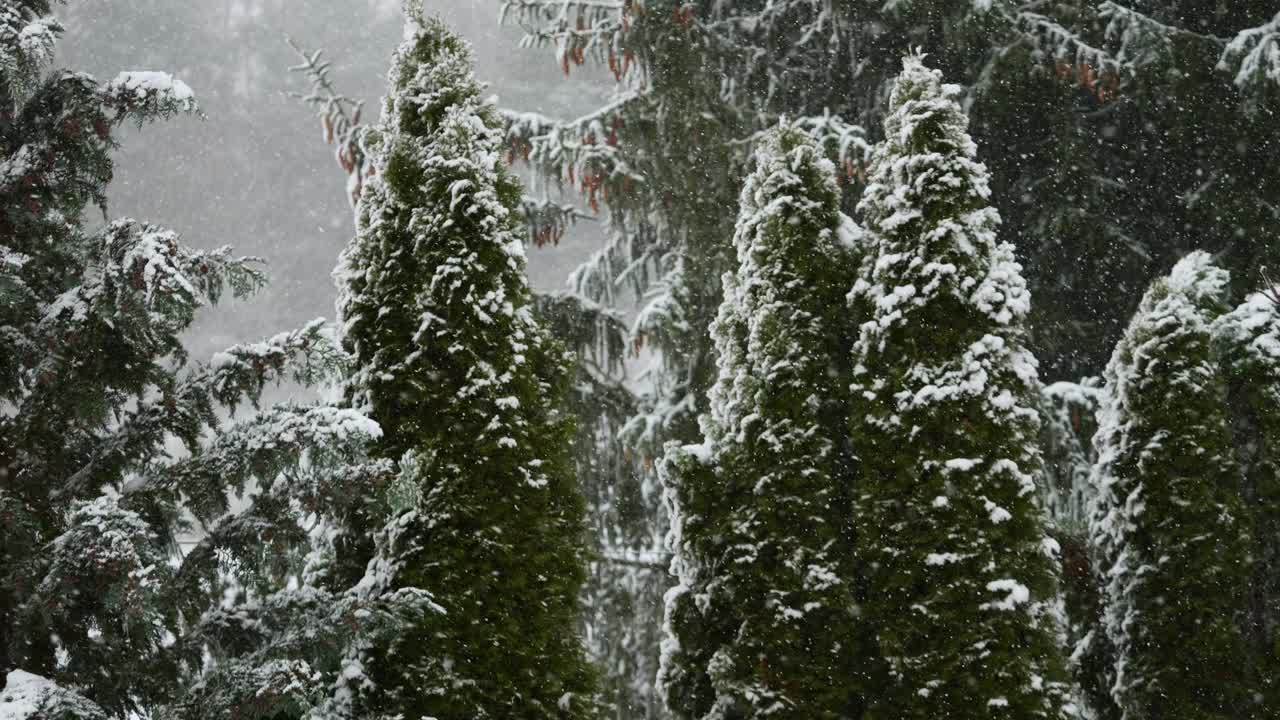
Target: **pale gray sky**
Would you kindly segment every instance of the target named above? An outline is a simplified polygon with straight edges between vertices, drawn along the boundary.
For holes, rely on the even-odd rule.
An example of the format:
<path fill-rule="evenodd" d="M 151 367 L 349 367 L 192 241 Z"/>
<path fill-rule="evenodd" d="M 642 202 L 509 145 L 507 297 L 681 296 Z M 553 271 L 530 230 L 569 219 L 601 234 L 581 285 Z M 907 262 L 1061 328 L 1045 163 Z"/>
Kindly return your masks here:
<path fill-rule="evenodd" d="M 398 0 L 74 0 L 57 10 L 68 30 L 60 47 L 59 64 L 109 79 L 121 70 L 165 70 L 175 74 L 195 90 L 208 119 L 183 118 L 127 133 L 109 195 L 111 216 L 133 216 L 178 230 L 188 243 L 202 248 L 230 244 L 239 252 L 267 258 L 273 285 L 250 302 L 235 303 L 206 313 L 188 341 L 197 358 L 230 343 L 254 339 L 293 327 L 317 316 L 332 318 L 334 291 L 329 272 L 352 231 L 342 176 L 311 112 L 284 92 L 304 89 L 303 79 L 286 71 L 297 60 L 283 40 L 286 33 L 306 48 L 324 47 L 341 90 L 367 100 L 366 117 L 376 117 L 391 52 L 403 36 Z M 434 3 L 434 10 L 475 45 L 477 73 L 507 107 L 567 118 L 599 105 L 611 90 L 607 82 L 565 81 L 549 51 L 519 48 L 520 30 L 497 25 L 500 0 L 450 0 Z M 599 228 L 588 222 L 556 249 L 531 251 L 530 276 L 540 288 L 561 288 L 568 272 L 599 240 Z"/>

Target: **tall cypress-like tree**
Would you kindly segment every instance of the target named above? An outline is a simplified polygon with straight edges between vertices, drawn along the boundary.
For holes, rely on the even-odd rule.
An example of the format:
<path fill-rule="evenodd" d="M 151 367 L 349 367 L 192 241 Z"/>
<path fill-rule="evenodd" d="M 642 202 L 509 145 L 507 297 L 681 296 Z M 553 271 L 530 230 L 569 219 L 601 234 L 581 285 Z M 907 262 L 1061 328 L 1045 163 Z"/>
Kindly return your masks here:
<path fill-rule="evenodd" d="M 863 469 L 856 491 L 857 549 L 867 574 L 866 613 L 891 679 L 870 701 L 869 718 L 986 717 L 994 711 L 1020 718 L 1056 718 L 1066 706 L 1063 666 L 1049 603 L 1054 594 L 1053 545 L 1041 525 L 1033 478 L 1039 467 L 1036 364 L 1024 345 L 1029 296 L 1010 247 L 995 236 L 1000 217 L 991 206 L 986 168 L 976 160 L 957 86 L 943 85 L 940 72 L 927 68 L 919 56 L 910 56 L 893 89 L 883 142 L 874 152 L 866 194 L 861 204 L 869 242 L 864 272 L 851 297 L 867 318 L 855 347 L 853 441 Z"/>
<path fill-rule="evenodd" d="M 847 492 L 854 466 L 847 445 L 847 399 L 853 330 L 843 299 L 854 273 L 852 221 L 840 213 L 834 167 L 802 130 L 786 125 L 768 134 L 756 154 L 757 167 L 744 186 L 735 240 L 739 268 L 724 276 L 725 296 L 711 330 L 716 350 L 717 380 L 710 393 L 710 411 L 701 418 L 704 440 L 701 445 L 669 445 L 662 471 L 673 522 L 671 537 L 679 583 L 667 596 L 667 634 L 659 682 L 670 710 L 680 718 L 854 717 L 860 697 L 854 589 L 848 567 Z"/>
<path fill-rule="evenodd" d="M 573 428 L 563 409 L 568 359 L 532 319 L 521 228 L 516 212 L 521 186 L 502 166 L 502 122 L 472 74 L 470 51 L 466 43 L 409 3 L 406 39 L 395 54 L 381 121 L 362 140 L 376 174 L 366 183 L 357 211 L 357 235 L 343 255 L 337 272 L 345 339 L 357 363 L 347 397 L 384 427 L 379 454 L 400 464 L 388 496 L 394 518 L 370 567 L 382 569 L 368 582 L 428 589 L 447 614 L 424 622 L 385 646 L 365 649 L 350 665 L 364 669 L 354 687 L 356 714 L 439 718 L 584 717 L 593 705 L 593 681 L 575 627 L 583 572 L 584 506 L 574 478 L 569 443 Z"/>
<path fill-rule="evenodd" d="M 651 499 L 659 495 L 654 482 L 646 482 L 639 463 L 621 446 L 616 433 L 635 414 L 635 396 L 625 382 L 624 362 L 628 346 L 624 313 L 571 292 L 532 293 L 535 317 L 554 337 L 578 356 L 567 409 L 575 418 L 576 434 L 573 440 L 576 472 L 587 503 L 587 513 L 593 532 L 592 557 L 582 595 L 584 614 L 581 621 L 589 659 L 601 668 L 601 692 L 604 703 L 642 714 L 657 712 L 661 704 L 650 689 L 657 670 L 657 655 L 646 650 L 658 647 L 662 624 L 654 618 L 666 586 L 666 565 L 653 550 L 660 543 L 658 530 L 646 523 Z M 290 70 L 307 75 L 311 91 L 294 95 L 313 108 L 325 129 L 324 140 L 337 146 L 336 163 L 346 175 L 348 196 L 354 209 L 368 169 L 359 139 L 364 127 L 360 121 L 362 104 L 338 92 L 330 77 L 330 64 L 320 51 L 308 52 L 289 41 L 302 62 Z M 530 242 L 535 249 L 557 244 L 569 227 L 583 216 L 575 205 L 552 202 L 547 195 L 532 197 L 528 187 L 520 205 Z M 507 161 L 515 161 L 515 148 L 507 148 Z"/>
<path fill-rule="evenodd" d="M 1241 474 L 1241 499 L 1245 507 L 1251 543 L 1247 556 L 1251 562 L 1249 584 L 1245 599 L 1242 632 L 1264 705 L 1256 710 L 1259 717 L 1273 717 L 1280 705 L 1280 415 L 1275 412 L 1280 403 L 1280 297 L 1275 286 L 1264 292 L 1255 293 L 1217 323 L 1220 355 L 1224 365 L 1232 420 L 1234 455 Z"/>
<path fill-rule="evenodd" d="M 1245 283 L 1280 245 L 1270 200 L 1280 189 L 1265 159 L 1275 154 L 1276 48 L 1280 27 L 1274 6 L 1258 0 L 1203 2 L 1000 2 L 725 0 L 502 0 L 505 18 L 527 29 L 526 42 L 547 47 L 568 76 L 592 59 L 618 77 L 617 93 L 595 111 L 569 122 L 513 122 L 513 156 L 526 156 L 550 184 L 575 189 L 608 209 L 614 236 L 577 276 L 582 291 L 614 307 L 617 286 L 632 283 L 653 303 L 634 328 L 635 340 L 660 348 L 664 358 L 650 402 L 630 426 L 644 431 L 625 438 L 647 454 L 661 431 L 689 443 L 693 416 L 710 376 L 710 342 L 684 329 L 701 327 L 721 298 L 714 279 L 715 243 L 724 243 L 730 203 L 754 138 L 781 115 L 807 119 L 841 169 L 847 207 L 856 203 L 865 183 L 865 137 L 876 139 L 901 54 L 920 45 L 952 81 L 965 84 L 965 103 L 973 109 L 972 132 L 992 173 L 993 197 L 1037 301 L 1028 318 L 1029 340 L 1050 380 L 1069 380 L 1100 372 L 1148 282 L 1191 248 L 1213 249 Z"/>
<path fill-rule="evenodd" d="M 512 114 L 508 135 L 514 158 L 526 158 L 547 186 L 579 193 L 593 209 L 609 212 L 607 243 L 570 276 L 574 291 L 595 305 L 622 311 L 635 299 L 640 306 L 630 330 L 630 344 L 654 354 L 644 373 L 643 392 L 616 439 L 632 462 L 612 481 L 617 495 L 632 498 L 625 513 L 602 512 L 602 521 L 618 527 L 603 549 L 614 555 L 655 557 L 667 522 L 652 473 L 666 441 L 698 442 L 698 416 L 707 411 L 708 390 L 716 380 L 712 341 L 706 331 L 722 300 L 721 275 L 735 266 L 731 245 L 742 178 L 750 172 L 753 135 L 777 124 L 779 108 L 744 90 L 733 95 L 743 65 L 766 57 L 796 67 L 778 49 L 801 45 L 790 36 L 759 52 L 738 53 L 733 23 L 712 22 L 711 2 L 653 0 L 643 3 L 566 3 L 556 0 L 504 2 L 504 15 L 528 28 L 531 42 L 552 46 L 567 76 L 594 57 L 619 80 L 615 95 L 600 109 L 568 123 L 526 113 Z M 652 684 L 659 651 L 654 634 L 623 634 L 625 624 L 655 627 L 661 623 L 663 570 L 605 564 L 597 582 L 626 581 L 635 613 L 616 620 L 605 632 L 623 636 L 602 649 L 612 683 L 632 688 L 620 718 L 660 717 Z M 861 134 L 829 114 L 804 118 L 802 125 L 840 159 L 862 158 Z M 820 79 L 790 74 L 795 87 L 823 87 Z M 821 102 L 815 107 L 781 109 L 790 116 L 822 113 Z M 714 3 L 733 16 L 741 3 Z"/>
<path fill-rule="evenodd" d="M 1244 606 L 1249 546 L 1247 517 L 1239 496 L 1239 481 L 1225 396 L 1224 372 L 1215 352 L 1214 322 L 1226 311 L 1227 272 L 1213 265 L 1208 254 L 1196 251 L 1179 262 L 1168 276 L 1151 285 L 1106 371 L 1107 392 L 1096 442 L 1100 458 L 1091 478 L 1095 491 L 1090 527 L 1094 569 L 1104 590 L 1104 627 L 1116 655 L 1112 693 L 1123 718 L 1229 718 L 1250 716 L 1252 674 L 1241 666 L 1245 648 L 1235 616 Z"/>

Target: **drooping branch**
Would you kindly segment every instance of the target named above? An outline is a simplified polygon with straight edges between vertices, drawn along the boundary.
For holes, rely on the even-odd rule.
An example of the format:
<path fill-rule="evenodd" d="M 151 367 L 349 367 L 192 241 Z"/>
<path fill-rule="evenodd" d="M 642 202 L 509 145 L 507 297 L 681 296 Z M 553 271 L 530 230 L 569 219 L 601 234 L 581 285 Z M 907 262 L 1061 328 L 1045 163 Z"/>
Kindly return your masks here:
<path fill-rule="evenodd" d="M 365 177 L 374 173 L 375 169 L 370 163 L 367 167 L 365 154 L 359 143 L 363 102 L 338 93 L 330 78 L 331 63 L 323 58 L 323 49 L 307 52 L 287 36 L 286 41 L 303 62 L 289 68 L 290 72 L 303 73 L 312 85 L 309 93 L 290 92 L 290 96 L 298 99 L 313 109 L 321 122 L 325 143 L 336 146 L 335 159 L 348 177 L 348 198 L 353 209 L 358 201 Z"/>

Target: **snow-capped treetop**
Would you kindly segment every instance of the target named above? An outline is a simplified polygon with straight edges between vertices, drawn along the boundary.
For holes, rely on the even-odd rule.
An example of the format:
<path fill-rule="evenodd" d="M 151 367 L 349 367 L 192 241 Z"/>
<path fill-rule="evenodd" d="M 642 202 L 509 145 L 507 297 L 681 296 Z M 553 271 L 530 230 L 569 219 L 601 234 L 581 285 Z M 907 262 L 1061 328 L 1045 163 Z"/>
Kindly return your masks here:
<path fill-rule="evenodd" d="M 518 212 L 522 187 L 505 168 L 503 120 L 473 75 L 471 49 L 459 36 L 409 3 L 406 37 L 394 55 L 380 121 L 366 129 L 360 141 L 375 172 L 364 185 L 357 208 L 356 232 L 335 270 L 344 343 L 355 367 L 346 384 L 347 401 L 376 420 L 383 433 L 374 454 L 399 465 L 380 517 L 354 518 L 344 533 L 379 539 L 374 558 L 353 557 L 365 577 L 350 580 L 371 595 L 414 588 L 431 593 L 449 619 L 417 622 L 373 650 L 350 648 L 351 672 L 340 692 L 371 714 L 506 716 L 513 712 L 553 714 L 567 692 L 565 718 L 589 713 L 591 678 L 572 626 L 583 569 L 577 547 L 584 531 L 581 501 L 569 458 L 570 421 L 561 404 L 567 357 L 534 320 L 525 271 L 524 232 Z"/>
<path fill-rule="evenodd" d="M 835 169 L 803 128 L 785 122 L 759 139 L 755 168 L 742 189 L 735 241 L 737 269 L 724 275 L 724 298 L 710 330 L 715 346 L 717 377 L 710 391 L 709 410 L 700 417 L 704 442 L 680 447 L 671 442 L 660 469 L 673 522 L 668 541 L 675 553 L 672 568 L 680 583 L 667 594 L 667 623 L 659 683 L 678 718 L 765 716 L 773 708 L 802 708 L 818 717 L 837 714 L 859 693 L 858 682 L 831 688 L 820 678 L 857 676 L 852 585 L 843 538 L 845 493 L 851 482 L 851 460 L 844 455 L 852 324 L 843 300 L 856 269 L 853 249 L 846 244 L 849 220 L 840 211 Z M 768 658 L 768 670 L 762 672 L 759 657 Z"/>
<path fill-rule="evenodd" d="M 434 373 L 430 358 L 450 357 L 450 363 L 464 363 L 464 355 L 481 350 L 460 342 L 474 332 L 484 339 L 485 351 L 499 351 L 515 365 L 522 365 L 533 341 L 521 227 L 507 202 L 519 188 L 502 166 L 500 125 L 494 107 L 480 98 L 481 86 L 472 75 L 470 46 L 432 20 L 428 20 L 399 50 L 389 78 L 394 89 L 384 100 L 382 122 L 367 129 L 362 142 L 379 172 L 368 184 L 359 208 L 358 237 L 344 252 L 336 272 L 344 338 L 356 358 L 357 371 L 348 384 L 358 407 L 406 407 L 414 393 L 397 387 L 398 379 L 420 372 Z M 479 414 L 487 413 L 476 394 L 501 399 L 506 375 L 485 361 L 471 362 L 466 386 L 454 389 L 458 396 L 476 398 L 471 407 Z M 482 434 L 497 442 L 508 435 L 501 419 L 515 408 L 498 403 Z M 417 424 L 404 410 L 382 419 L 391 448 L 402 444 L 397 428 L 402 423 Z"/>
<path fill-rule="evenodd" d="M 716 442 L 745 442 L 745 437 L 721 438 L 723 428 L 741 428 L 743 418 L 757 411 L 750 389 L 775 372 L 786 373 L 793 364 L 806 361 L 799 355 L 812 350 L 781 339 L 761 337 L 760 333 L 788 333 L 794 329 L 772 325 L 764 314 L 776 312 L 783 296 L 798 282 L 813 283 L 822 264 L 835 278 L 853 257 L 842 241 L 841 227 L 848 221 L 839 211 L 839 195 L 833 165 L 798 127 L 785 124 L 763 136 L 755 153 L 756 169 L 746 180 L 740 196 L 739 222 L 733 238 L 739 269 L 724 276 L 725 297 L 711 330 L 718 358 L 719 378 L 709 391 L 710 411 L 701 421 L 705 436 Z"/>
<path fill-rule="evenodd" d="M 989 204 L 990 192 L 986 168 L 976 160 L 976 147 L 967 132 L 968 119 L 958 100 L 959 87 L 942 83 L 941 73 L 925 66 L 920 56 L 905 57 L 903 73 L 892 93 L 891 111 L 885 121 L 886 140 L 874 152 L 869 182 L 859 207 L 876 249 L 874 264 L 867 268 L 868 279 L 859 281 L 853 292 L 864 295 L 876 310 L 872 335 L 886 331 L 890 326 L 922 322 L 916 313 L 941 296 L 948 295 L 1001 326 L 1017 327 L 1029 310 L 1029 294 L 1010 245 L 997 241 L 998 214 Z"/>
<path fill-rule="evenodd" d="M 1097 428 L 1097 414 L 1103 395 L 1100 378 L 1090 377 L 1077 382 L 1057 381 L 1042 388 L 1040 396 L 1042 419 L 1041 445 L 1044 458 L 1038 486 L 1046 515 L 1054 530 L 1074 536 L 1082 533 L 1087 526 L 1090 495 L 1089 474 L 1097 457 L 1091 440 Z"/>
<path fill-rule="evenodd" d="M 926 56 L 920 52 L 904 56 L 902 72 L 897 76 L 890 94 L 890 112 L 884 121 L 885 137 L 889 144 L 901 147 L 908 146 L 913 140 L 923 147 L 927 144 L 942 143 L 942 147 L 951 147 L 964 157 L 972 157 L 977 151 L 967 134 L 942 133 L 935 135 L 919 127 L 934 117 L 937 123 L 954 123 L 963 131 L 967 131 L 967 115 L 955 112 L 963 89 L 960 85 L 944 83 L 941 71 L 927 66 L 924 61 Z M 917 136 L 917 131 L 923 131 L 924 135 Z"/>
<path fill-rule="evenodd" d="M 922 715 L 937 707 L 1010 707 L 1021 717 L 1057 718 L 1071 716 L 1052 610 L 1055 578 L 1051 563 L 1058 546 L 1044 533 L 1034 492 L 1040 464 L 1037 363 L 1026 347 L 1027 288 L 1011 246 L 997 239 L 998 213 L 990 206 L 987 169 L 978 161 L 957 92 L 917 56 L 908 56 L 892 93 L 884 140 L 873 152 L 868 185 L 859 207 L 865 226 L 863 271 L 849 298 L 864 322 L 854 348 L 852 438 L 863 472 L 856 490 L 859 554 L 868 574 L 867 618 L 876 626 L 892 683 L 873 693 L 871 714 Z"/>
<path fill-rule="evenodd" d="M 1177 263 L 1166 278 L 1157 279 L 1142 299 L 1125 340 L 1117 345 L 1106 375 L 1106 381 L 1115 403 L 1122 403 L 1132 397 L 1134 377 L 1131 369 L 1157 360 L 1152 353 L 1170 341 L 1168 333 L 1200 334 L 1208 332 L 1215 319 L 1227 310 L 1225 293 L 1230 279 L 1228 272 L 1214 264 L 1211 256 L 1201 250 L 1189 254 Z M 1198 383 L 1199 377 L 1192 375 L 1172 380 L 1176 382 Z M 1099 432 L 1105 434 L 1116 431 L 1104 423 Z M 1104 416 L 1114 418 L 1116 407 L 1104 411 Z"/>
<path fill-rule="evenodd" d="M 1135 414 L 1135 405 L 1149 400 L 1144 396 L 1151 383 L 1180 387 L 1183 392 L 1196 393 L 1204 391 L 1203 383 L 1217 374 L 1202 367 L 1195 372 L 1162 372 L 1158 366 L 1194 362 L 1204 366 L 1209 362 L 1205 340 L 1214 329 L 1217 318 L 1226 311 L 1225 296 L 1230 274 L 1215 265 L 1207 252 L 1195 251 L 1176 264 L 1167 277 L 1156 280 L 1144 296 L 1125 336 L 1116 347 L 1105 375 L 1107 395 L 1100 412 L 1100 426 L 1095 441 L 1099 456 L 1091 482 L 1094 487 L 1096 510 L 1092 511 L 1093 541 L 1102 557 L 1111 557 L 1120 550 L 1112 547 L 1113 535 L 1125 532 L 1124 512 L 1141 512 L 1138 508 L 1126 507 L 1127 489 L 1117 496 L 1111 486 L 1123 480 L 1113 466 L 1124 461 L 1124 454 L 1139 451 L 1124 441 L 1134 433 L 1128 423 L 1149 421 Z M 1186 337 L 1199 344 L 1200 357 L 1184 358 L 1176 355 Z"/>
<path fill-rule="evenodd" d="M 1216 352 L 1219 318 L 1225 313 L 1229 275 L 1204 252 L 1193 252 L 1177 263 L 1166 278 L 1157 279 L 1148 290 L 1106 370 L 1106 392 L 1095 442 L 1099 458 L 1091 474 L 1090 549 L 1096 579 L 1104 591 L 1103 627 L 1118 656 L 1111 693 L 1124 719 L 1151 717 L 1153 710 L 1195 714 L 1206 708 L 1237 707 L 1249 696 L 1242 683 L 1225 682 L 1213 669 L 1237 662 L 1243 649 L 1233 615 L 1241 606 L 1246 566 L 1236 560 L 1246 554 L 1247 526 L 1240 500 L 1230 421 L 1224 399 L 1224 371 Z M 1197 660 L 1170 666 L 1166 658 L 1190 654 Z M 1166 597 L 1186 598 L 1172 608 Z"/>

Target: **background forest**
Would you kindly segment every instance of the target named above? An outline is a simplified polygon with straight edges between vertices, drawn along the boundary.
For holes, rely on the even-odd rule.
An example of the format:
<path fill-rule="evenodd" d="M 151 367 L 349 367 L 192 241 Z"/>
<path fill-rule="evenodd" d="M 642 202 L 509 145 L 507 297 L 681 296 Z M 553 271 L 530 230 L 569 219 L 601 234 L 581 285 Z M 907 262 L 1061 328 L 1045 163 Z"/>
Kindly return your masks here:
<path fill-rule="evenodd" d="M 1280 6 L 1261 0 L 1197 2 L 498 0 L 327 3 L 1 0 L 5 151 L 0 380 L 5 561 L 2 712 L 18 717 L 313 717 L 912 718 L 917 717 L 1266 718 L 1280 708 L 1280 471 L 1275 456 L 1280 380 L 1280 301 L 1267 270 L 1280 249 Z"/>

